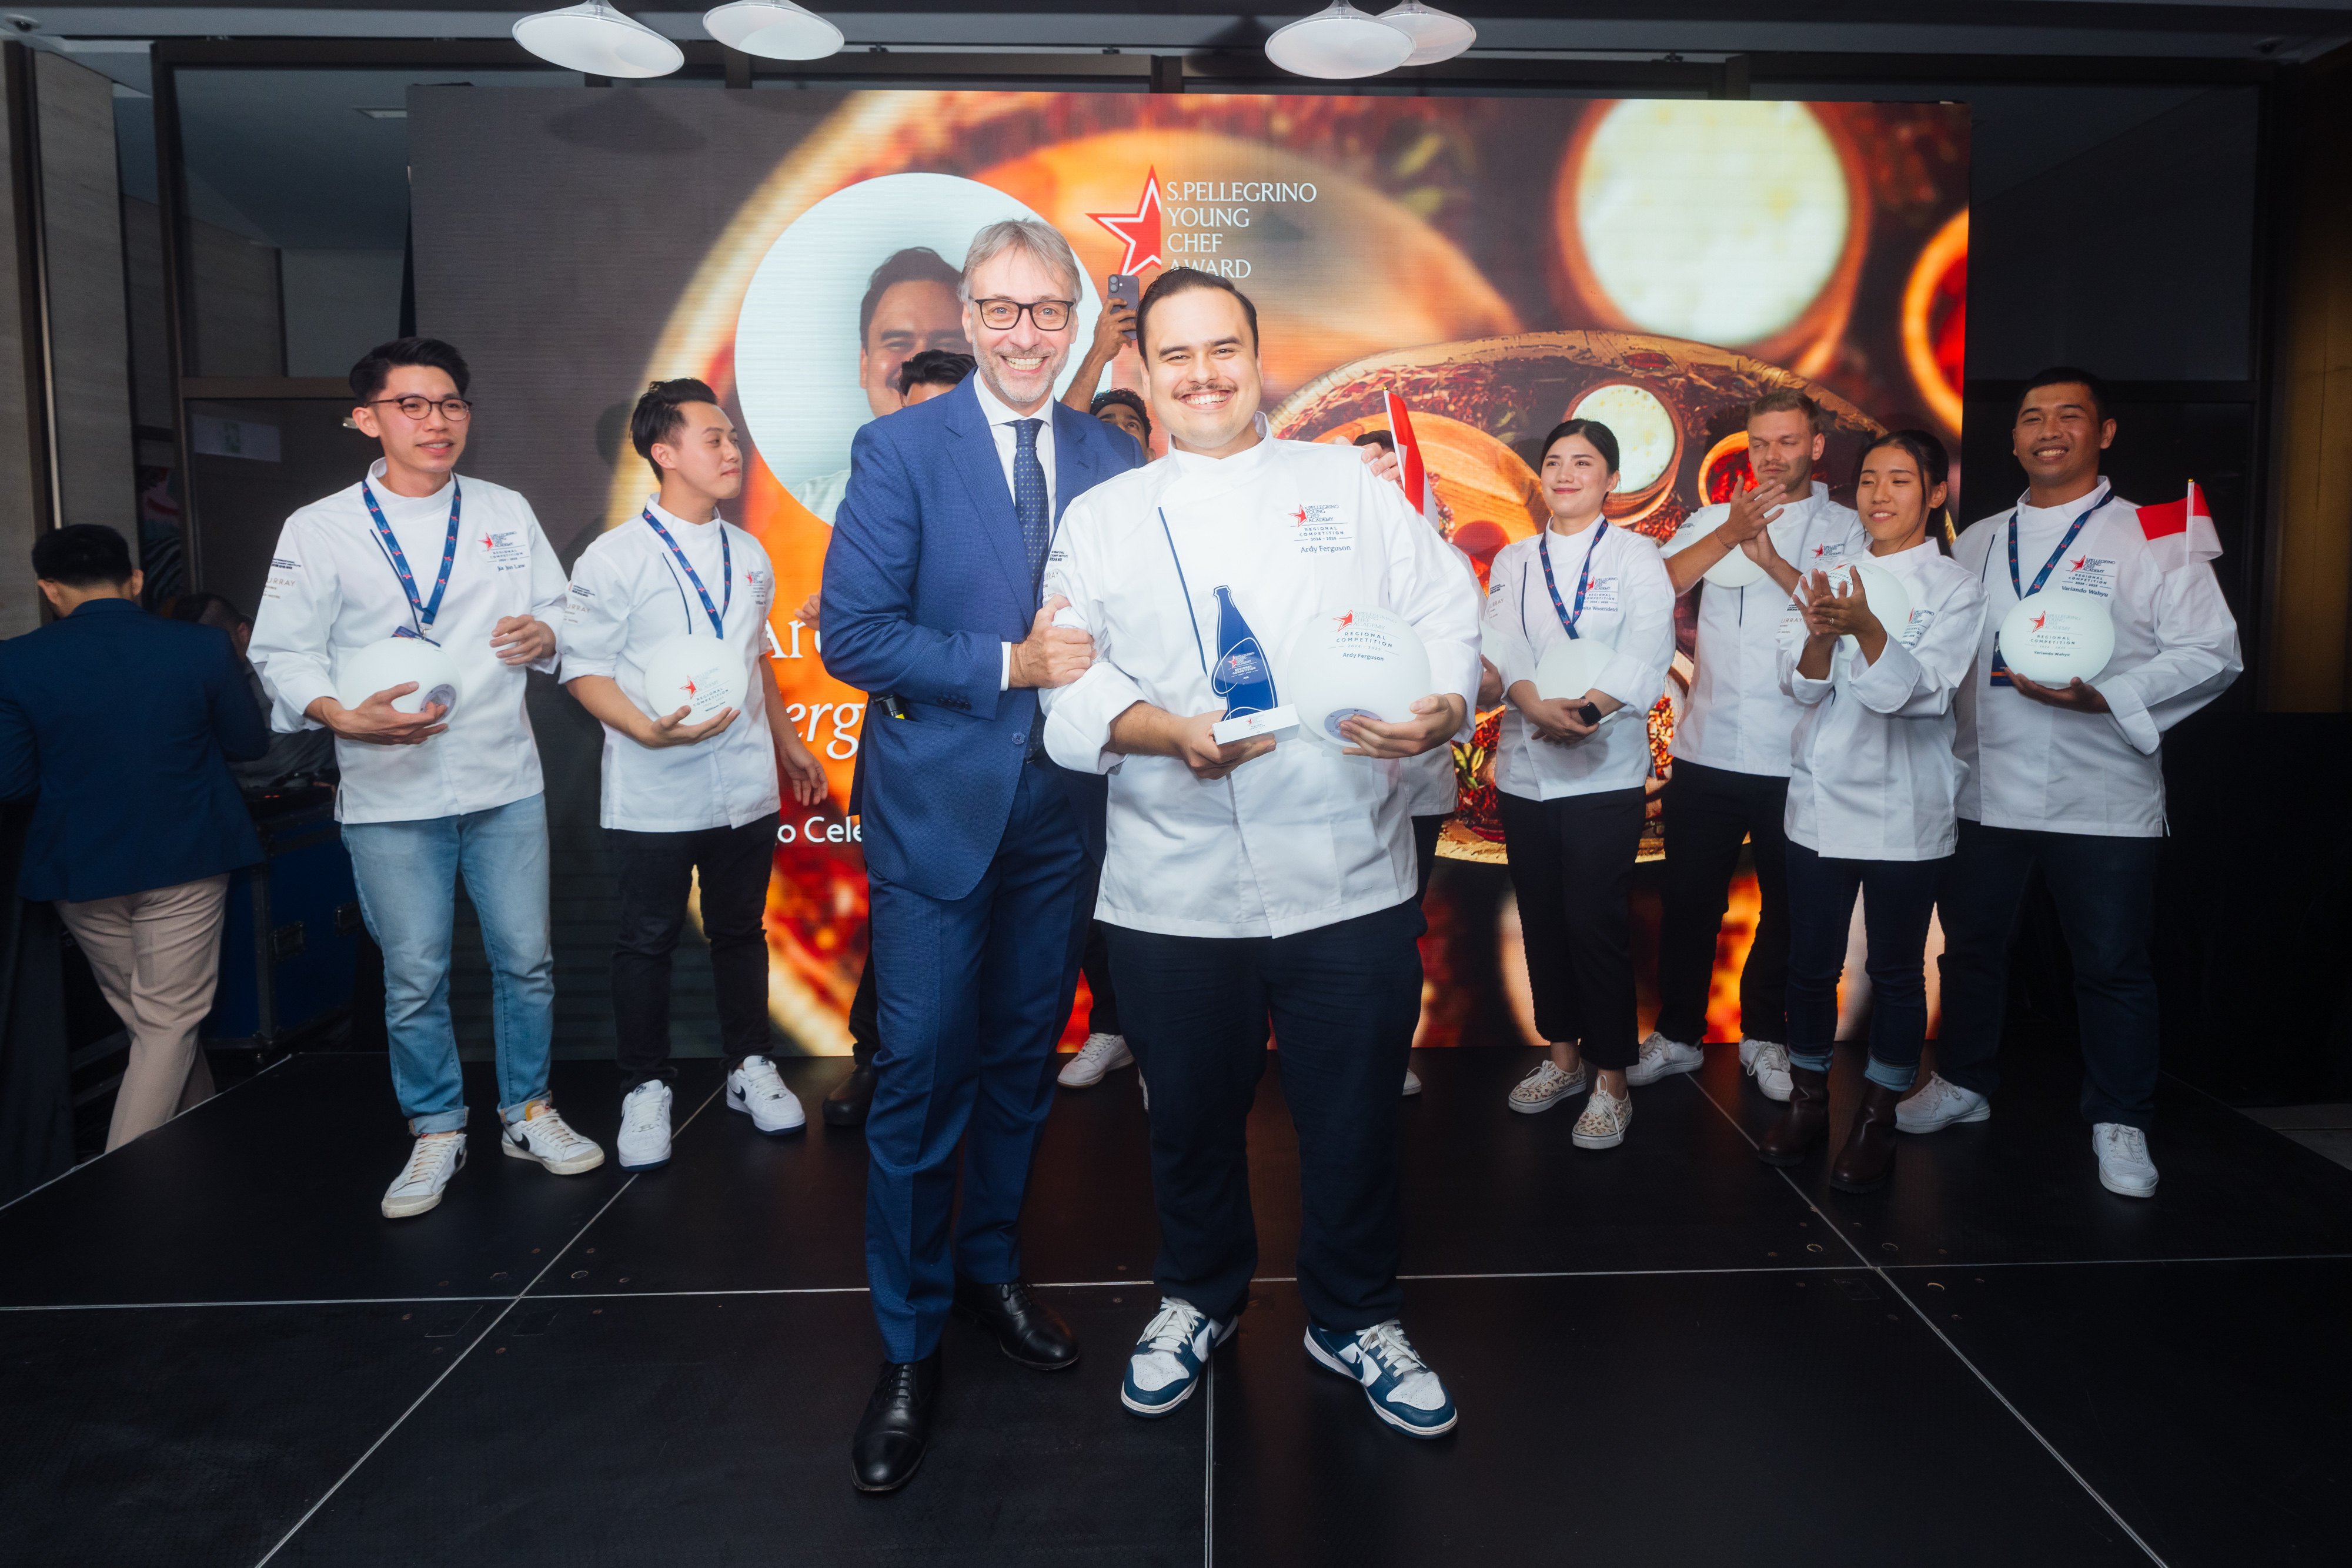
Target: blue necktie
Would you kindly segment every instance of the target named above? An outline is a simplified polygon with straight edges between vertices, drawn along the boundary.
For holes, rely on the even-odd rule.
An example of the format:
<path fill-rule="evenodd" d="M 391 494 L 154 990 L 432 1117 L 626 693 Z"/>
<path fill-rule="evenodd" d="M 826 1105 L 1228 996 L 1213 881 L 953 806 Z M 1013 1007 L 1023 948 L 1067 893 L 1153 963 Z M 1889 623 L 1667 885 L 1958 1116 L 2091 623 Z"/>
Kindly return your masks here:
<path fill-rule="evenodd" d="M 1013 467 L 1014 506 L 1026 552 L 1034 597 L 1041 580 L 1050 539 L 1049 503 L 1045 476 L 1036 451 L 1036 437 L 1044 421 L 1032 417 L 1014 422 L 1017 440 Z"/>

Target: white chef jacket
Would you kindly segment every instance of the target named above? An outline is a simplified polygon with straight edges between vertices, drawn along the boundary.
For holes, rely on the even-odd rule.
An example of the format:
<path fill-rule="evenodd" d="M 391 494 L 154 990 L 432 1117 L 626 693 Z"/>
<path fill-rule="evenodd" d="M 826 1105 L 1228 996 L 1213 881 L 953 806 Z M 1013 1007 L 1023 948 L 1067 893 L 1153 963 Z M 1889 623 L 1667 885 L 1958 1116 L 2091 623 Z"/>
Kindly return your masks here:
<path fill-rule="evenodd" d="M 1442 747 L 1403 761 L 1402 780 L 1407 798 L 1409 814 L 1416 818 L 1451 815 L 1458 809 L 1459 786 L 1452 747 Z M 1468 556 L 1448 541 L 1447 551 L 1456 560 L 1474 591 L 1478 591 L 1475 569 Z M 1474 725 L 1477 701 L 1473 692 L 1470 709 Z"/>
<path fill-rule="evenodd" d="M 646 505 L 676 540 L 723 616 L 726 643 L 738 653 L 746 683 L 738 717 L 723 732 L 689 746 L 651 748 L 605 726 L 600 822 L 605 828 L 645 832 L 679 832 L 744 825 L 781 810 L 781 791 L 760 664 L 765 653 L 766 620 L 775 591 L 770 559 L 755 538 L 720 519 L 690 524 L 648 499 Z M 573 569 L 562 636 L 564 681 L 594 674 L 614 678 L 630 703 L 656 718 L 674 709 L 650 702 L 645 688 L 644 664 L 657 645 L 679 633 L 713 637 L 709 614 L 667 547 L 641 515 L 593 539 Z M 722 559 L 731 557 L 732 602 L 728 601 Z"/>
<path fill-rule="evenodd" d="M 1811 680 L 1796 669 L 1806 640 L 1801 615 L 1791 605 L 1778 657 L 1780 685 L 1799 709 L 1784 821 L 1787 837 L 1826 858 L 1918 862 L 1950 855 L 1956 844 L 1955 801 L 1961 769 L 1953 749 L 1955 697 L 1976 657 L 1984 609 L 1983 590 L 1971 574 L 1925 540 L 1909 549 L 1871 561 L 1901 579 L 1912 603 L 1906 624 L 1888 627 L 1888 641 L 1876 664 L 1865 663 L 1859 650 L 1833 649 L 1828 679 Z"/>
<path fill-rule="evenodd" d="M 1965 769 L 1956 806 L 1959 816 L 1999 828 L 2151 838 L 2167 832 L 2160 757 L 2161 733 L 2220 695 L 2243 668 L 2236 627 L 2210 563 L 2192 558 L 2166 570 L 2146 538 L 2132 504 L 2112 497 L 2104 476 L 2095 495 L 2047 510 L 2019 503 L 2019 577 L 2028 589 L 2076 517 L 2097 508 L 2043 589 L 2105 600 L 2115 624 L 2115 650 L 2107 668 L 2092 683 L 2113 710 L 2105 716 L 2060 710 L 1990 683 L 1995 637 L 2018 596 L 2008 568 L 2008 510 L 1979 521 L 1961 534 L 1953 558 L 1977 576 L 1987 599 L 1979 659 L 1957 702 L 1957 748 Z"/>
<path fill-rule="evenodd" d="M 1780 685 L 1777 666 L 1780 627 L 1791 601 L 1769 578 L 1738 590 L 1704 582 L 1698 589 L 1693 685 L 1669 747 L 1671 756 L 1729 772 L 1788 778 L 1791 770 L 1791 738 L 1800 712 Z M 1789 503 L 1765 530 L 1775 549 L 1792 568 L 1808 574 L 1867 552 L 1870 539 L 1855 511 L 1830 500 L 1828 486 L 1815 480 L 1806 499 Z M 1670 556 L 1712 532 L 1728 517 L 1729 506 L 1717 504 L 1695 512 L 1664 549 Z"/>
<path fill-rule="evenodd" d="M 526 668 L 503 664 L 489 643 L 495 623 L 508 616 L 529 615 L 558 630 L 566 590 L 563 570 L 522 496 L 479 478 L 456 478 L 461 487 L 459 546 L 440 609 L 427 634 L 458 663 L 463 690 L 444 733 L 415 746 L 386 746 L 336 738 L 341 779 L 335 813 L 345 823 L 425 820 L 489 810 L 539 793 L 543 786 L 539 756 L 525 708 Z M 272 699 L 271 723 L 280 732 L 323 727 L 304 714 L 317 697 L 338 695 L 338 657 L 415 626 L 411 605 L 355 485 L 292 513 L 278 537 L 248 652 Z M 383 486 L 381 458 L 370 469 L 368 483 L 412 570 L 420 601 L 428 604 L 445 545 L 451 497 L 447 486 L 426 498 L 398 496 Z M 556 655 L 527 666 L 552 674 Z"/>
<path fill-rule="evenodd" d="M 1566 745 L 1542 740 L 1514 705 L 1505 708 L 1494 774 L 1497 789 L 1523 799 L 1542 800 L 1641 786 L 1652 771 L 1652 759 L 1645 716 L 1663 693 L 1675 645 L 1674 590 L 1657 546 L 1644 536 L 1612 525 L 1594 541 L 1595 524 L 1572 536 L 1549 532 L 1551 561 L 1561 599 L 1573 612 L 1576 585 L 1591 548 L 1591 579 L 1578 629 L 1581 638 L 1598 638 L 1614 651 L 1594 688 L 1620 701 L 1625 710 L 1585 741 Z M 1492 560 L 1484 623 L 1487 653 L 1508 688 L 1520 680 L 1532 681 L 1543 654 L 1568 638 L 1545 581 L 1538 536 L 1507 544 Z"/>
<path fill-rule="evenodd" d="M 1295 737 L 1215 782 L 1200 781 L 1176 758 L 1108 753 L 1111 722 L 1139 701 L 1183 716 L 1217 709 L 1205 650 L 1213 645 L 1223 584 L 1268 654 L 1279 698 L 1283 653 L 1293 637 L 1326 615 L 1372 606 L 1392 610 L 1414 626 L 1430 655 L 1433 690 L 1475 703 L 1479 666 L 1477 589 L 1446 544 L 1353 449 L 1269 439 L 1222 461 L 1178 452 L 1091 488 L 1069 506 L 1047 566 L 1046 589 L 1071 601 L 1056 623 L 1081 627 L 1095 638 L 1096 663 L 1073 685 L 1044 692 L 1048 753 L 1065 767 L 1110 774 L 1107 851 L 1096 915 L 1107 923 L 1160 934 L 1229 938 L 1287 936 L 1391 907 L 1417 895 L 1417 873 L 1403 763 L 1350 757 Z"/>

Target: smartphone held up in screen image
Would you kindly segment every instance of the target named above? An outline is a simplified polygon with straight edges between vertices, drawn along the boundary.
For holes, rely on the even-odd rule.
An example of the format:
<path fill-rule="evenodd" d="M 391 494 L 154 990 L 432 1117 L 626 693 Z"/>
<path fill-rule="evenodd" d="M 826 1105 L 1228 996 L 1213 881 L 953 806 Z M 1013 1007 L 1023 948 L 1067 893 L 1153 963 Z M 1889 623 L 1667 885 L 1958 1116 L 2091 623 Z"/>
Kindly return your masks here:
<path fill-rule="evenodd" d="M 1131 311 L 1139 307 L 1140 292 L 1139 274 L 1109 274 L 1107 282 L 1107 298 L 1111 301 L 1123 302 Z M 1131 329 L 1125 334 L 1129 341 L 1135 341 L 1135 333 Z"/>

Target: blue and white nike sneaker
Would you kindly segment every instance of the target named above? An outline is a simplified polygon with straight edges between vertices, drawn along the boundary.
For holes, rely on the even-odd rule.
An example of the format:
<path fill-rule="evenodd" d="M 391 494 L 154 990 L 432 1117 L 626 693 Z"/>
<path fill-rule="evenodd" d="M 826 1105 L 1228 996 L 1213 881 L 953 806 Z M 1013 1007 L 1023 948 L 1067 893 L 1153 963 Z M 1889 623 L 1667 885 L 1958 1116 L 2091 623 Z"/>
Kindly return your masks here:
<path fill-rule="evenodd" d="M 1315 1364 L 1360 1384 L 1375 1414 L 1392 1427 L 1416 1437 L 1433 1437 L 1453 1428 L 1457 1419 L 1456 1408 L 1437 1375 L 1411 1346 L 1398 1319 L 1351 1333 L 1326 1329 L 1310 1322 L 1305 1335 L 1305 1346 Z"/>
<path fill-rule="evenodd" d="M 1121 1391 L 1121 1403 L 1131 1412 L 1150 1418 L 1171 1414 L 1197 1390 L 1212 1349 L 1232 1336 L 1234 1323 L 1218 1324 L 1185 1301 L 1163 1296 L 1159 1311 L 1143 1331 L 1129 1359 Z"/>

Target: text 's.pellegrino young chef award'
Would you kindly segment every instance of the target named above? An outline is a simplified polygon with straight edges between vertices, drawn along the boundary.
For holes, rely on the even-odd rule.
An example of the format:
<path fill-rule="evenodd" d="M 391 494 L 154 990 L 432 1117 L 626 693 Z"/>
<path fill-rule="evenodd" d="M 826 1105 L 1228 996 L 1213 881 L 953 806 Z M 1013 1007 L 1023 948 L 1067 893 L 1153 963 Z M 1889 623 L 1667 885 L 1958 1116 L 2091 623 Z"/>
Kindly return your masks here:
<path fill-rule="evenodd" d="M 1222 746 L 1262 736 L 1280 738 L 1295 730 L 1299 720 L 1294 708 L 1280 705 L 1272 670 L 1260 641 L 1234 601 L 1230 587 L 1223 584 L 1213 590 L 1219 605 L 1215 634 L 1220 654 L 1210 669 L 1213 694 L 1225 705 L 1225 716 L 1212 727 L 1212 737 Z"/>

